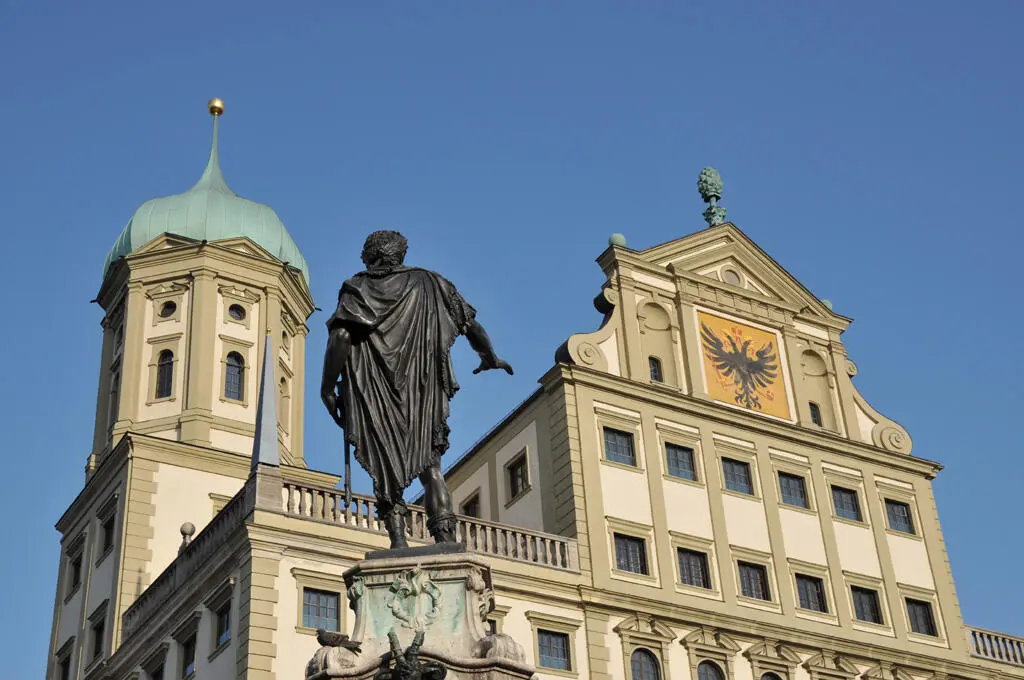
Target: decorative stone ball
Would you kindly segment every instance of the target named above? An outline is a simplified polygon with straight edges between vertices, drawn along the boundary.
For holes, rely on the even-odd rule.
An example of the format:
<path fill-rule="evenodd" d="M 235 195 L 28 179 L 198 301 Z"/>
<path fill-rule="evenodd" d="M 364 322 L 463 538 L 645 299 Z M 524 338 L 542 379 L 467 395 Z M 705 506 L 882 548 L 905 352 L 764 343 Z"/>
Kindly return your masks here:
<path fill-rule="evenodd" d="M 831 311 L 833 310 L 833 305 L 831 301 L 827 299 L 822 299 L 821 301 L 823 305 Z"/>
<path fill-rule="evenodd" d="M 614 233 L 609 237 L 608 242 L 609 246 L 613 246 L 626 247 L 627 242 L 625 236 L 620 233 Z"/>
<path fill-rule="evenodd" d="M 189 522 L 184 522 L 180 528 L 180 532 L 183 538 L 190 538 L 196 533 L 196 528 L 193 523 Z"/>

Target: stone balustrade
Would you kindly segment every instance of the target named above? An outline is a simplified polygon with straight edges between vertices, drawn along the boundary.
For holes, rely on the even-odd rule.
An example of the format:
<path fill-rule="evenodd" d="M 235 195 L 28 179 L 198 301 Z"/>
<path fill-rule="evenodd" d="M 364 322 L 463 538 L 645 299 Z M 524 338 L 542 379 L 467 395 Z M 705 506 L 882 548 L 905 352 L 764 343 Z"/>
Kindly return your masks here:
<path fill-rule="evenodd" d="M 578 544 L 573 539 L 465 516 L 457 516 L 457 538 L 471 551 L 503 559 L 529 563 L 572 572 L 579 572 Z M 352 494 L 351 504 L 347 505 L 342 490 L 285 481 L 283 491 L 283 508 L 286 515 L 349 527 L 359 530 L 382 534 L 387 532 L 376 519 L 375 500 L 372 496 Z M 409 505 L 408 527 L 411 542 L 431 542 L 426 526 L 426 513 L 422 507 Z"/>
<path fill-rule="evenodd" d="M 973 656 L 1022 667 L 1024 667 L 1024 638 L 1017 637 L 973 627 L 966 627 L 969 651 Z"/>

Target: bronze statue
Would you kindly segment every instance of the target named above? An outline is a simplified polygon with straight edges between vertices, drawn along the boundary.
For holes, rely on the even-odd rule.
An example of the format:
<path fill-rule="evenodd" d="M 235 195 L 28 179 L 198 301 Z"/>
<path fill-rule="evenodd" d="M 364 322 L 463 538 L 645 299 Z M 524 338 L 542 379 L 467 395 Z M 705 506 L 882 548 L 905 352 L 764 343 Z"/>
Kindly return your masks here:
<path fill-rule="evenodd" d="M 385 523 L 393 549 L 407 547 L 404 492 L 417 476 L 423 485 L 429 532 L 438 544 L 456 541 L 454 513 L 439 461 L 448 447 L 449 401 L 458 389 L 449 352 L 457 337 L 464 334 L 482 361 L 474 373 L 498 368 L 512 374 L 512 366 L 498 358 L 484 329 L 475 318 L 476 313 L 449 281 L 433 271 L 403 266 L 408 241 L 397 231 L 376 231 L 367 238 L 361 256 L 367 269 L 344 282 L 340 291 L 337 310 L 327 322 L 329 334 L 321 384 L 321 398 L 334 419 L 345 431 L 346 446 L 354 445 L 357 460 L 371 476 L 380 519 Z"/>

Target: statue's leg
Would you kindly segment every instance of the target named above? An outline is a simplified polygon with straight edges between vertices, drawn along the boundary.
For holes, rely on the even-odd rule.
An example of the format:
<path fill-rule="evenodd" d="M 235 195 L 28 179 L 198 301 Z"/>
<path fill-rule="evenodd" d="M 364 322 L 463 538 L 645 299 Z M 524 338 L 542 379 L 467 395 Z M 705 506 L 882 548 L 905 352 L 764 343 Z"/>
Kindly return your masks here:
<path fill-rule="evenodd" d="M 391 549 L 408 548 L 406 533 L 406 519 L 408 511 L 403 501 L 395 503 L 378 497 L 378 517 L 384 524 L 391 542 Z"/>
<path fill-rule="evenodd" d="M 451 497 L 438 461 L 429 467 L 420 475 L 419 479 L 424 489 L 424 499 L 428 517 L 427 528 L 436 543 L 450 543 L 456 541 L 456 521 L 452 505 Z"/>

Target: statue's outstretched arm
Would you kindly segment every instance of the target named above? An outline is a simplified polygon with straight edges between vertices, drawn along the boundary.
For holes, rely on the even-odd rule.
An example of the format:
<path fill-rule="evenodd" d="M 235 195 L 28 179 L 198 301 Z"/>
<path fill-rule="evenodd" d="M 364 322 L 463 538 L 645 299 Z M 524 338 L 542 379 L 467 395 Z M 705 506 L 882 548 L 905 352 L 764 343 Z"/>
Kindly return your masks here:
<path fill-rule="evenodd" d="M 480 366 L 474 370 L 474 374 L 487 370 L 498 369 L 504 369 L 509 375 L 514 374 L 511 366 L 496 355 L 489 337 L 482 325 L 474 318 L 468 322 L 465 334 L 472 349 L 480 356 L 481 362 Z"/>
<path fill-rule="evenodd" d="M 330 330 L 325 353 L 321 386 L 321 397 L 323 402 L 332 416 L 339 425 L 343 423 L 335 387 L 346 364 L 351 346 L 351 336 L 348 330 L 341 326 L 335 326 Z"/>

